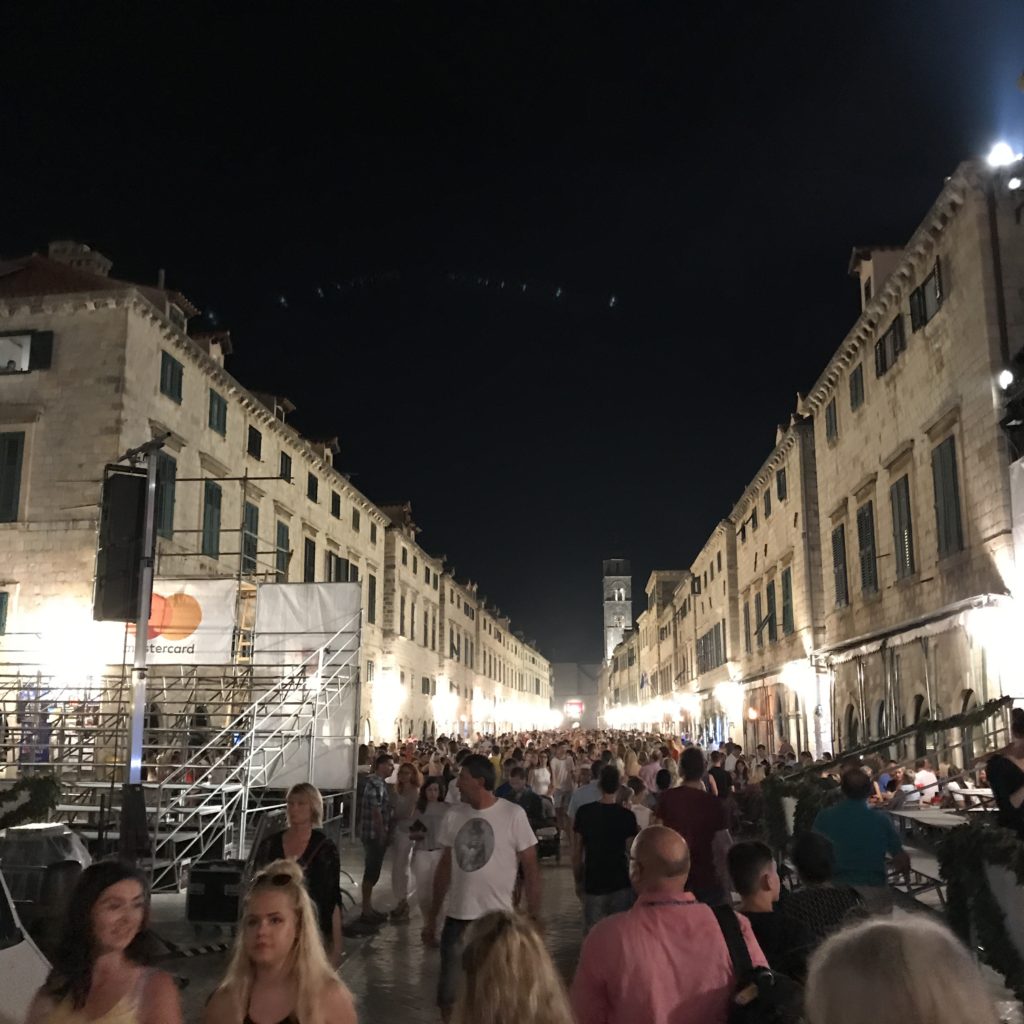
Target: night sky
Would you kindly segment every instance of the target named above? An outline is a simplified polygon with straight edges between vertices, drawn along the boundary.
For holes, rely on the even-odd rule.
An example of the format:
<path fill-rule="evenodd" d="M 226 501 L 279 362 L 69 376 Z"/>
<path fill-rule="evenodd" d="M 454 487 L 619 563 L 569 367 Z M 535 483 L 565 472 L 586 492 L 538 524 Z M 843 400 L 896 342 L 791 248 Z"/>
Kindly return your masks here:
<path fill-rule="evenodd" d="M 1024 144 L 1024 4 L 1000 0 L 834 3 L 377 3 L 305 9 L 305 5 L 5 5 L 0 21 L 6 51 L 0 81 L 0 255 L 19 256 L 59 237 L 83 240 L 114 260 L 113 276 L 155 282 L 158 268 L 235 341 L 229 368 L 246 386 L 287 395 L 299 408 L 290 421 L 310 436 L 340 436 L 339 466 L 374 501 L 411 500 L 425 548 L 446 556 L 554 660 L 600 660 L 602 557 L 631 558 L 638 614 L 650 569 L 687 566 L 774 445 L 774 434 L 850 328 L 860 307 L 846 267 L 853 244 L 905 242 L 959 161 L 987 152 L 996 137 Z"/>

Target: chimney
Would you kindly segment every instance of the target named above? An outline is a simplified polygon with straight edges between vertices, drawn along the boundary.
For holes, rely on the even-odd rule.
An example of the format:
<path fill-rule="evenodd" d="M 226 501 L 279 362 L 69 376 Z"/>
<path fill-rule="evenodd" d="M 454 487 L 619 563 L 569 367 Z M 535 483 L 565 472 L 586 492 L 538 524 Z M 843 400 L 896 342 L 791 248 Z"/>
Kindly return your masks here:
<path fill-rule="evenodd" d="M 889 246 L 861 246 L 853 248 L 847 273 L 859 280 L 861 305 L 862 311 L 868 306 L 874 296 L 880 293 L 885 283 L 902 259 L 904 252 L 902 248 Z"/>
<path fill-rule="evenodd" d="M 48 248 L 48 259 L 66 265 L 78 270 L 104 277 L 108 276 L 113 263 L 100 253 L 91 249 L 88 245 L 70 240 L 50 241 Z"/>

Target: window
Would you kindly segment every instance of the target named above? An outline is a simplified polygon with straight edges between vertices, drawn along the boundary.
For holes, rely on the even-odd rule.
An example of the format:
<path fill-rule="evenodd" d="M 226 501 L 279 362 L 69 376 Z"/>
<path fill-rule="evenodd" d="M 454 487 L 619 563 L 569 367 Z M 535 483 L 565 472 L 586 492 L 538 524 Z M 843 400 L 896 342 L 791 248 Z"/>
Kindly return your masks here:
<path fill-rule="evenodd" d="M 721 622 L 716 624 L 709 630 L 697 639 L 697 650 L 698 672 L 703 674 L 725 663 L 724 626 Z"/>
<path fill-rule="evenodd" d="M 912 330 L 916 332 L 932 319 L 942 304 L 943 296 L 940 265 L 937 259 L 933 269 L 917 289 L 910 294 L 910 309 Z"/>
<path fill-rule="evenodd" d="M 752 510 L 750 518 L 751 527 L 752 531 L 756 531 L 758 528 L 758 514 L 756 506 Z"/>
<path fill-rule="evenodd" d="M 303 581 L 308 583 L 315 582 L 316 545 L 314 539 L 307 537 L 303 539 Z"/>
<path fill-rule="evenodd" d="M 359 582 L 359 566 L 354 562 L 350 562 L 348 565 L 348 578 L 349 582 Z"/>
<path fill-rule="evenodd" d="M 772 508 L 771 497 L 771 491 L 770 488 L 765 490 L 763 497 L 764 516 L 766 520 L 770 517 Z"/>
<path fill-rule="evenodd" d="M 431 650 L 436 650 L 436 638 L 437 630 L 436 611 L 431 613 L 431 625 L 430 636 L 431 634 L 430 644 Z"/>
<path fill-rule="evenodd" d="M 898 580 L 906 578 L 915 573 L 915 566 L 913 546 L 913 533 L 908 476 L 904 475 L 891 485 L 890 492 L 894 537 L 894 547 L 896 576 Z"/>
<path fill-rule="evenodd" d="M 401 555 L 401 563 L 404 567 L 408 565 L 408 552 L 407 548 L 403 547 Z"/>
<path fill-rule="evenodd" d="M 720 573 L 722 567 L 722 558 L 720 550 L 716 557 L 717 567 Z"/>
<path fill-rule="evenodd" d="M 781 572 L 782 615 L 782 629 L 785 636 L 791 635 L 794 631 L 794 618 L 792 584 L 792 569 L 788 567 Z"/>
<path fill-rule="evenodd" d="M 291 556 L 289 527 L 287 522 L 279 520 L 276 525 L 275 552 L 275 566 L 277 582 L 282 583 L 287 582 L 289 565 Z"/>
<path fill-rule="evenodd" d="M 826 440 L 829 442 L 835 442 L 838 438 L 838 426 L 836 404 L 834 396 L 829 402 L 825 410 L 825 420 Z"/>
<path fill-rule="evenodd" d="M 223 396 L 210 388 L 209 396 L 208 426 L 222 437 L 226 435 L 227 403 Z"/>
<path fill-rule="evenodd" d="M 241 554 L 242 572 L 250 574 L 255 573 L 257 565 L 257 555 L 259 516 L 258 506 L 246 501 L 244 508 Z"/>
<path fill-rule="evenodd" d="M 173 538 L 174 526 L 174 514 L 176 483 L 176 460 L 161 450 L 157 453 L 156 472 L 156 502 L 155 525 L 157 535 L 168 539 Z"/>
<path fill-rule="evenodd" d="M 788 496 L 788 484 L 785 466 L 777 469 L 776 478 L 776 488 L 777 498 L 780 502 L 786 500 Z"/>
<path fill-rule="evenodd" d="M 0 369 L 4 373 L 19 373 L 50 368 L 52 363 L 53 331 L 17 331 L 15 332 L 0 332 Z"/>
<path fill-rule="evenodd" d="M 439 581 L 438 574 L 434 571 L 432 574 L 432 586 L 435 591 L 438 591 Z"/>
<path fill-rule="evenodd" d="M 354 532 L 359 532 L 360 528 L 360 511 L 353 506 L 351 520 L 351 526 Z"/>
<path fill-rule="evenodd" d="M 876 376 L 881 377 L 894 365 L 900 355 L 906 348 L 905 334 L 901 315 L 898 314 L 888 330 L 877 340 L 875 347 L 875 360 Z"/>
<path fill-rule="evenodd" d="M 412 571 L 414 575 L 418 573 L 418 558 L 414 554 L 412 562 Z"/>
<path fill-rule="evenodd" d="M 183 365 L 165 351 L 162 350 L 159 388 L 160 392 L 179 404 L 182 402 L 183 388 Z"/>
<path fill-rule="evenodd" d="M 339 493 L 332 490 L 331 495 L 331 515 L 335 518 L 341 519 L 341 497 Z"/>
<path fill-rule="evenodd" d="M 327 582 L 348 582 L 350 570 L 348 560 L 331 551 L 327 551 L 327 559 L 326 574 Z"/>
<path fill-rule="evenodd" d="M 851 410 L 856 410 L 864 403 L 864 388 L 863 363 L 858 363 L 851 372 L 849 379 L 850 405 Z"/>
<path fill-rule="evenodd" d="M 366 681 L 369 682 L 373 681 L 375 672 L 375 664 L 373 660 L 368 660 L 367 663 L 366 677 Z"/>
<path fill-rule="evenodd" d="M 377 524 L 371 521 L 370 525 L 369 534 L 370 543 L 374 546 L 377 542 Z"/>
<path fill-rule="evenodd" d="M 220 484 L 207 479 L 204 483 L 204 498 L 201 543 L 202 554 L 215 558 L 219 558 L 220 552 L 219 548 L 220 540 L 222 493 Z"/>
<path fill-rule="evenodd" d="M 6 634 L 6 628 L 9 604 L 9 592 L 5 591 L 0 591 L 0 635 Z"/>
<path fill-rule="evenodd" d="M 307 498 L 313 502 L 318 502 L 318 479 L 314 473 L 308 473 L 307 482 Z"/>
<path fill-rule="evenodd" d="M 835 603 L 836 607 L 844 607 L 848 605 L 849 601 L 846 557 L 845 524 L 841 524 L 832 530 L 832 549 L 834 580 Z"/>
<path fill-rule="evenodd" d="M 410 605 L 409 622 L 409 639 L 415 642 L 416 636 L 417 611 L 415 598 L 413 598 Z"/>
<path fill-rule="evenodd" d="M 951 435 L 932 451 L 932 463 L 939 558 L 944 557 L 963 550 L 963 536 L 958 487 L 958 475 L 956 461 L 955 440 Z"/>
<path fill-rule="evenodd" d="M 869 501 L 857 509 L 857 525 L 861 586 L 862 592 L 868 594 L 877 592 L 878 588 L 875 535 L 873 509 L 873 502 Z"/>
<path fill-rule="evenodd" d="M 421 679 L 421 695 L 431 695 L 431 679 L 424 675 Z"/>
<path fill-rule="evenodd" d="M 290 483 L 292 480 L 292 460 L 290 455 L 283 451 L 280 453 L 279 468 L 279 478 Z"/>
<path fill-rule="evenodd" d="M 255 427 L 249 424 L 247 438 L 247 453 L 258 460 L 261 459 L 262 437 L 261 432 Z"/>
<path fill-rule="evenodd" d="M 423 625 L 422 642 L 424 647 L 428 646 L 429 628 L 429 612 L 424 609 L 423 616 Z"/>
<path fill-rule="evenodd" d="M 399 635 L 405 637 L 406 615 L 406 597 L 404 594 L 400 596 L 400 608 L 399 631 Z"/>
<path fill-rule="evenodd" d="M 367 622 L 371 624 L 376 624 L 376 588 L 377 581 L 375 575 L 367 573 Z"/>
<path fill-rule="evenodd" d="M 754 606 L 755 624 L 756 644 L 758 649 L 762 649 L 764 645 L 764 638 L 763 634 L 764 624 L 762 613 L 762 597 L 760 591 L 754 594 Z"/>
<path fill-rule="evenodd" d="M 751 637 L 750 608 L 749 601 L 744 603 L 743 612 L 743 622 L 744 650 L 747 655 L 752 654 Z"/>
<path fill-rule="evenodd" d="M 0 433 L 0 522 L 16 522 L 18 517 L 20 498 L 20 492 L 25 436 L 24 432 Z"/>
<path fill-rule="evenodd" d="M 425 583 L 430 584 L 430 569 L 428 565 L 424 565 L 424 579 Z"/>
<path fill-rule="evenodd" d="M 774 581 L 769 581 L 766 587 L 767 620 L 768 639 L 770 643 L 776 642 L 778 638 L 777 625 L 777 610 L 775 585 Z"/>

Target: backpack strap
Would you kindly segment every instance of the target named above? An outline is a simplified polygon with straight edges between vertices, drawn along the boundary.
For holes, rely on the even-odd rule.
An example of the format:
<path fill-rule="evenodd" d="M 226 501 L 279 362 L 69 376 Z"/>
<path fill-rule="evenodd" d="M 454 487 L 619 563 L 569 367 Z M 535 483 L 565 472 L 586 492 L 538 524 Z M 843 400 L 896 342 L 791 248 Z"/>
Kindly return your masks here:
<path fill-rule="evenodd" d="M 728 948 L 734 971 L 738 983 L 742 983 L 751 977 L 753 967 L 748 948 L 743 936 L 737 915 L 730 906 L 711 906 Z"/>

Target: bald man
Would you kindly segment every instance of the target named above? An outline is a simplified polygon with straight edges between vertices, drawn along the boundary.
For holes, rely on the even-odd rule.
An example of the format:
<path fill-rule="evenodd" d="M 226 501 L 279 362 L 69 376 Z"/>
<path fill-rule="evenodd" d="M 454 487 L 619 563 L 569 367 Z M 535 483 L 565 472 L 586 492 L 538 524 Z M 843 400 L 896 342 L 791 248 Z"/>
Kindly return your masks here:
<path fill-rule="evenodd" d="M 737 985 L 728 949 L 713 910 L 685 890 L 690 864 L 689 850 L 683 838 L 671 828 L 655 825 L 640 831 L 632 847 L 630 877 L 638 898 L 632 909 L 599 921 L 584 941 L 571 993 L 575 1018 L 587 1024 L 631 1024 L 641 1020 L 648 1024 L 726 1024 Z M 767 966 L 767 962 L 745 917 L 736 915 L 754 966 Z"/>

